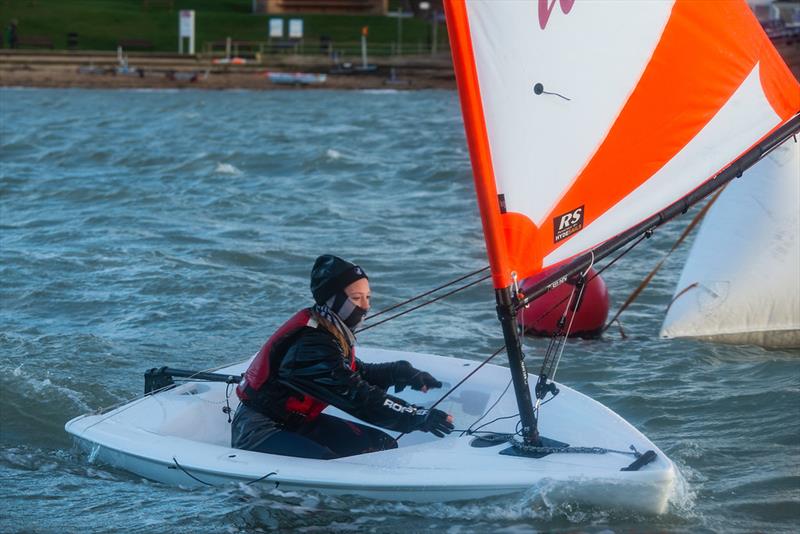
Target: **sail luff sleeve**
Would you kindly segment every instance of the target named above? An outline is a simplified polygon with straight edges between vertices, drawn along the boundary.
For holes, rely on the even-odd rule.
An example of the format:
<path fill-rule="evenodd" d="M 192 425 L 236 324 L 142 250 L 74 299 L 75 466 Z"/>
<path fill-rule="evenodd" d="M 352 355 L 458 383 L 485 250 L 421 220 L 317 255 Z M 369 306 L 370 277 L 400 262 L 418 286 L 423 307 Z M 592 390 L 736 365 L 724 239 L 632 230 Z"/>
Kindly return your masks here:
<path fill-rule="evenodd" d="M 495 289 L 507 287 L 511 284 L 511 280 L 505 241 L 500 215 L 501 215 L 489 143 L 469 27 L 466 5 L 463 0 L 445 0 L 444 5 L 456 77 L 473 171 L 473 176 L 493 281 Z"/>

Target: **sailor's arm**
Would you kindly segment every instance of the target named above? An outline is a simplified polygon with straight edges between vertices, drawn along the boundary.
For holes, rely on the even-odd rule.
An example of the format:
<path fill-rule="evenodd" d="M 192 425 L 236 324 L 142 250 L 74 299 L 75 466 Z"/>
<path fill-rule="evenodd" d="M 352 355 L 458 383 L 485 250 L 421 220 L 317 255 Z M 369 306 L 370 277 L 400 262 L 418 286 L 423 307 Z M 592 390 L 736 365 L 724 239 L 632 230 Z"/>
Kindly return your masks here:
<path fill-rule="evenodd" d="M 356 358 L 356 370 L 370 384 L 381 387 L 385 390 L 391 386 L 395 386 L 395 392 L 399 392 L 409 385 L 414 390 L 426 392 L 430 388 L 439 388 L 443 385 L 430 374 L 414 368 L 409 361 L 403 360 L 386 363 L 366 363 Z"/>
<path fill-rule="evenodd" d="M 278 380 L 292 389 L 332 405 L 369 423 L 389 429 L 404 432 L 423 430 L 449 434 L 449 430 L 438 428 L 439 432 L 432 429 L 428 410 L 408 403 L 400 398 L 386 394 L 384 389 L 370 384 L 363 379 L 360 374 L 346 366 L 341 349 L 331 337 L 321 332 L 308 332 L 300 337 L 287 352 L 278 371 Z"/>

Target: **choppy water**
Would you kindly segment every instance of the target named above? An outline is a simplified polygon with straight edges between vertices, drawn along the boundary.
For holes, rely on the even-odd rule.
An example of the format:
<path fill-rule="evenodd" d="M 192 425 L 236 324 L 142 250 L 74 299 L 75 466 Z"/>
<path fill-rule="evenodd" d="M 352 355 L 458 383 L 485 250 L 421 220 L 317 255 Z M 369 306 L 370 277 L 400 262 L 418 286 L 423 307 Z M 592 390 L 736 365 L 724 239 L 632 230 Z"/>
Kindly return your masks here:
<path fill-rule="evenodd" d="M 795 531 L 800 521 L 800 359 L 799 353 L 657 339 L 660 322 L 688 247 L 680 250 L 623 319 L 629 339 L 612 332 L 599 342 L 571 341 L 557 378 L 609 406 L 644 432 L 676 462 L 684 480 L 666 515 L 655 517 L 577 506 L 553 506 L 537 495 L 449 505 L 409 505 L 234 487 L 190 491 L 163 486 L 87 460 L 74 449 L 62 425 L 73 416 L 140 394 L 144 369 L 161 365 L 202 369 L 237 361 L 251 354 L 286 316 L 308 302 L 307 275 L 315 256 L 329 251 L 359 261 L 370 274 L 377 310 L 486 264 L 457 98 L 454 92 L 211 92 L 40 90 L 1 90 L 0 97 L 0 376 L 2 391 L 0 423 L 0 532 L 237 532 L 261 530 L 415 532 L 435 529 L 447 532 L 622 531 L 705 532 Z M 362 344 L 482 359 L 501 343 L 490 286 L 482 285 L 363 334 Z M 671 244 L 688 219 L 669 225 L 605 276 L 617 306 Z M 528 341 L 530 353 L 541 354 L 541 341 Z"/>

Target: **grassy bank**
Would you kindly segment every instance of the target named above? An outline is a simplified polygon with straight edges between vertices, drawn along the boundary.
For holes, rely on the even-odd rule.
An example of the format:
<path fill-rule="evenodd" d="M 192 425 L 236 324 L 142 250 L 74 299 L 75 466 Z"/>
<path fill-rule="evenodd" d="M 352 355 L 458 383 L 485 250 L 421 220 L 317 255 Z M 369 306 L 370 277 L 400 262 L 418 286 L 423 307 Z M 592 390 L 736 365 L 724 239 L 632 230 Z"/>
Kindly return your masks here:
<path fill-rule="evenodd" d="M 252 0 L 175 0 L 171 3 L 161 0 L 10 0 L 0 0 L 0 22 L 3 32 L 3 46 L 8 47 L 7 29 L 12 18 L 18 20 L 18 33 L 20 37 L 43 37 L 49 39 L 56 49 L 67 49 L 67 34 L 73 32 L 78 34 L 77 50 L 114 50 L 120 40 L 143 40 L 153 44 L 153 51 L 176 52 L 178 44 L 178 10 L 193 8 L 196 12 L 196 49 L 201 52 L 206 42 L 223 41 L 228 37 L 241 41 L 267 41 L 269 15 L 251 13 Z M 372 16 L 296 15 L 304 20 L 304 47 L 310 50 L 319 50 L 320 36 L 332 38 L 334 48 L 339 43 L 355 42 L 359 40 L 362 26 L 369 26 L 369 45 L 383 45 L 384 50 L 398 39 L 398 22 L 396 18 Z M 404 19 L 402 23 L 402 38 L 404 50 L 411 51 L 430 46 L 431 26 L 429 21 L 418 19 Z M 441 24 L 437 41 L 446 46 L 446 31 Z M 296 16 L 280 15 L 286 20 Z"/>

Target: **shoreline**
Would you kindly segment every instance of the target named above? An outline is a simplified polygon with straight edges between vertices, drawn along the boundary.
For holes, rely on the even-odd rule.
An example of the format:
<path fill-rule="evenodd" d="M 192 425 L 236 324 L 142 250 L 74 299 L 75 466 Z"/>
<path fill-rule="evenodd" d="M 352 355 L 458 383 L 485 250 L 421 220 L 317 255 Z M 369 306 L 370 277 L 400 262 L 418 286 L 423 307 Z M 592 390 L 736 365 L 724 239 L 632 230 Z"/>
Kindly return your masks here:
<path fill-rule="evenodd" d="M 238 63 L 220 64 L 219 58 L 161 53 L 131 52 L 125 54 L 129 71 L 118 73 L 120 65 L 116 52 L 105 51 L 53 51 L 0 49 L 0 87 L 115 89 L 130 89 L 275 90 L 299 89 L 308 90 L 332 89 L 338 90 L 390 89 L 405 91 L 432 89 L 456 90 L 455 76 L 449 51 L 437 55 L 399 56 L 380 56 L 371 58 L 370 65 L 376 68 L 370 73 L 329 74 L 335 66 L 327 56 L 279 54 L 261 56 Z M 311 85 L 274 83 L 267 80 L 266 72 L 326 74 L 327 78 L 324 83 Z M 795 77 L 800 79 L 800 42 L 787 42 L 775 41 L 774 45 Z"/>
<path fill-rule="evenodd" d="M 330 89 L 354 90 L 375 89 L 415 90 L 430 89 L 456 90 L 455 77 L 449 56 L 385 58 L 376 59 L 373 72 L 365 73 L 329 74 L 333 66 L 326 56 L 295 56 L 289 55 L 269 57 L 267 61 L 247 60 L 241 64 L 221 64 L 209 58 L 163 54 L 126 54 L 127 69 L 121 68 L 116 53 L 98 53 L 45 52 L 14 50 L 0 50 L 0 87 L 119 89 L 187 89 L 220 90 L 233 89 L 256 90 L 305 89 L 309 90 Z M 327 78 L 323 83 L 307 85 L 274 83 L 267 79 L 267 72 L 325 74 Z"/>

